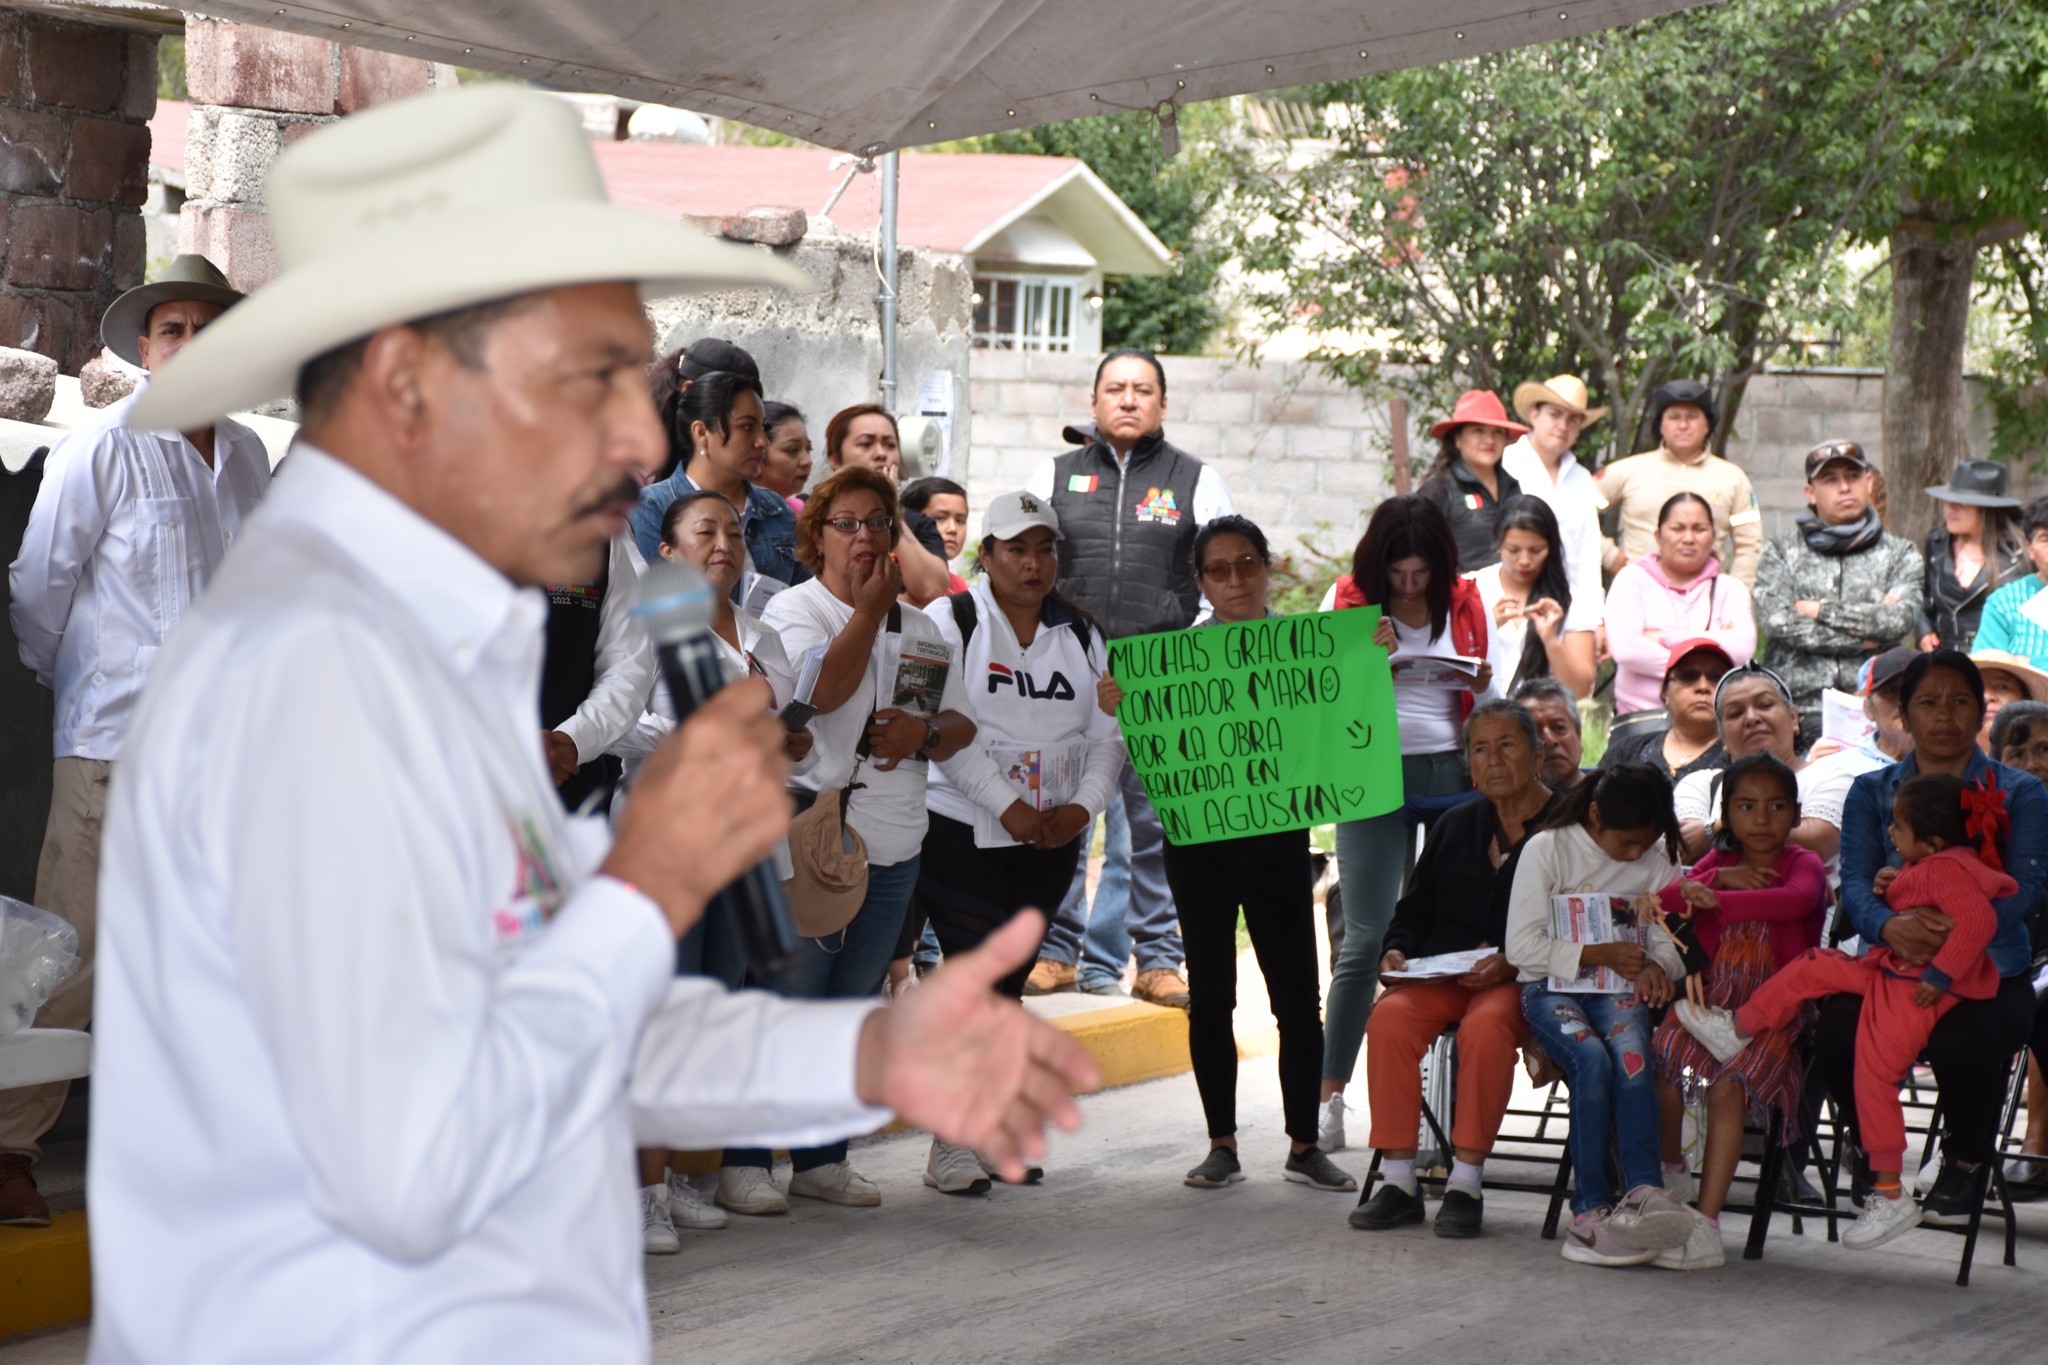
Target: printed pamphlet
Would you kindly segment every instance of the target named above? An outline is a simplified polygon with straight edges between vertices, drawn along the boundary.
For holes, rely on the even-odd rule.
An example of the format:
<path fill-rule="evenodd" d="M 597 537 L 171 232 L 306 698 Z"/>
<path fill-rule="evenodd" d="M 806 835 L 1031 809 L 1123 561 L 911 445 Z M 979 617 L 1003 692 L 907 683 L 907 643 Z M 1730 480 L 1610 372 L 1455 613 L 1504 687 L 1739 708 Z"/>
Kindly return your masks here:
<path fill-rule="evenodd" d="M 1583 945 L 1630 943 L 1647 947 L 1652 926 L 1639 916 L 1630 897 L 1600 893 L 1572 893 L 1551 897 L 1551 937 Z M 1629 981 L 1611 969 L 1586 966 L 1571 980 L 1549 977 L 1549 989 L 1559 993 L 1624 994 L 1633 989 Z"/>

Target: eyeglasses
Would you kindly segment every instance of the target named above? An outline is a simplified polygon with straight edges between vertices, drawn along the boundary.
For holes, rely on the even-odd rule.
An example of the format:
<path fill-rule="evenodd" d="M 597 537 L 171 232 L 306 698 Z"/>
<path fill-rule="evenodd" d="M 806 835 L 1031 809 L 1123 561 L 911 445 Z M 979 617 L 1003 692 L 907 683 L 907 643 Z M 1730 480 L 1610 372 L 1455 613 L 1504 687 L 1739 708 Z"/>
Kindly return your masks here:
<path fill-rule="evenodd" d="M 1212 582 L 1221 582 L 1232 579 L 1251 580 L 1266 570 L 1266 564 L 1255 555 L 1245 555 L 1234 560 L 1209 562 L 1200 567 L 1200 577 Z"/>
<path fill-rule="evenodd" d="M 863 525 L 870 531 L 878 535 L 887 533 L 893 525 L 893 518 L 886 515 L 879 515 L 863 520 L 848 516 L 829 519 L 824 524 L 833 530 L 849 536 L 855 535 Z"/>

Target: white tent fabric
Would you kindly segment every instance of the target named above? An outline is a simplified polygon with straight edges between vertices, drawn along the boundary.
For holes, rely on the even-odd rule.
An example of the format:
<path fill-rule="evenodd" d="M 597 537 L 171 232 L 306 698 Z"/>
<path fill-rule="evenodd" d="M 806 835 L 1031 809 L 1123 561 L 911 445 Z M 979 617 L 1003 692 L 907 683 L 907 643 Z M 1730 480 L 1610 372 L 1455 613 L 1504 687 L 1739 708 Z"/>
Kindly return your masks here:
<path fill-rule="evenodd" d="M 1440 62 L 1620 25 L 1699 4 L 1699 0 L 1355 0 L 759 0 L 740 4 L 679 0 L 564 0 L 519 4 L 498 0 L 322 0 L 317 4 L 210 0 L 206 14 L 513 75 L 569 90 L 602 92 L 734 118 L 830 147 L 876 152 L 1125 109 L 1147 109 Z"/>

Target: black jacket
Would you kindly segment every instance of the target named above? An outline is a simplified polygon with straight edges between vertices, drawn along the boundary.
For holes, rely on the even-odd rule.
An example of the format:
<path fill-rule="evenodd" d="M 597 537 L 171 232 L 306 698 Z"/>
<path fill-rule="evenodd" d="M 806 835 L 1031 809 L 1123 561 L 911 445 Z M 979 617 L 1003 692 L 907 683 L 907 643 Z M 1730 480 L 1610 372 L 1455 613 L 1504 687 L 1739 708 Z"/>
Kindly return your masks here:
<path fill-rule="evenodd" d="M 1504 948 L 1514 852 L 1522 843 L 1507 850 L 1500 870 L 1495 871 L 1487 850 L 1501 832 L 1493 804 L 1481 795 L 1458 805 L 1441 815 L 1425 842 L 1383 941 L 1383 951 L 1397 951 L 1410 958 L 1473 950 L 1483 944 Z M 1553 792 L 1539 813 L 1526 824 L 1524 838 L 1556 809 L 1563 797 Z"/>
<path fill-rule="evenodd" d="M 1998 558 L 1996 579 L 1983 571 L 1967 589 L 1956 580 L 1949 534 L 1943 526 L 1934 528 L 1924 542 L 1925 569 L 1923 607 L 1914 627 L 1916 648 L 1919 638 L 1934 632 L 1943 646 L 1969 651 L 1978 628 L 1984 606 L 1994 588 L 2032 572 L 2023 550 Z"/>
<path fill-rule="evenodd" d="M 1501 505 L 1522 492 L 1517 480 L 1502 467 L 1496 467 L 1499 496 L 1491 495 L 1462 458 L 1455 458 L 1442 472 L 1427 479 L 1417 491 L 1438 504 L 1448 518 L 1457 543 L 1460 573 L 1469 574 L 1499 562 L 1494 543 Z"/>

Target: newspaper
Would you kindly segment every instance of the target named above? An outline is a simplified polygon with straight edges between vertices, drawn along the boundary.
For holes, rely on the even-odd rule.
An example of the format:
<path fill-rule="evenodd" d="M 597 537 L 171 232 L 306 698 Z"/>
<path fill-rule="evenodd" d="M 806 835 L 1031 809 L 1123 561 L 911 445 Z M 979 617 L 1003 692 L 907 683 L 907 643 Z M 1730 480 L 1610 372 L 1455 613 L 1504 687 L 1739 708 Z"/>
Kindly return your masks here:
<path fill-rule="evenodd" d="M 1078 790 L 1088 748 L 1086 741 L 1064 741 L 1030 747 L 991 745 L 986 751 L 1018 797 L 1039 813 L 1072 803 Z M 978 807 L 975 822 L 976 846 L 981 848 L 1008 847 L 1017 843 L 1001 825 L 1000 816 Z"/>
<path fill-rule="evenodd" d="M 951 664 L 952 647 L 939 640 L 903 638 L 892 685 L 889 690 L 889 705 L 916 716 L 929 718 L 937 715 L 942 708 L 944 685 Z"/>
<path fill-rule="evenodd" d="M 1824 738 L 1835 740 L 1844 748 L 1857 748 L 1875 732 L 1875 725 L 1865 714 L 1861 698 L 1834 688 L 1825 688 L 1822 694 L 1822 734 Z"/>
<path fill-rule="evenodd" d="M 1648 947 L 1651 926 L 1637 914 L 1630 897 L 1600 893 L 1578 893 L 1552 896 L 1550 937 L 1583 945 L 1627 943 Z M 1631 983 L 1610 968 L 1583 966 L 1576 977 L 1568 980 L 1553 976 L 1548 979 L 1549 990 L 1561 993 L 1624 994 L 1633 989 Z"/>
<path fill-rule="evenodd" d="M 1435 980 L 1461 977 L 1477 969 L 1480 963 L 1499 954 L 1498 948 L 1482 947 L 1476 949 L 1417 958 L 1407 960 L 1406 966 L 1398 971 L 1382 971 L 1381 976 L 1382 981 L 1412 981 Z"/>
<path fill-rule="evenodd" d="M 1397 653 L 1390 657 L 1389 664 L 1392 680 L 1397 684 L 1469 690 L 1473 688 L 1479 671 L 1486 661 L 1482 659 L 1459 655 L 1429 655 Z"/>

